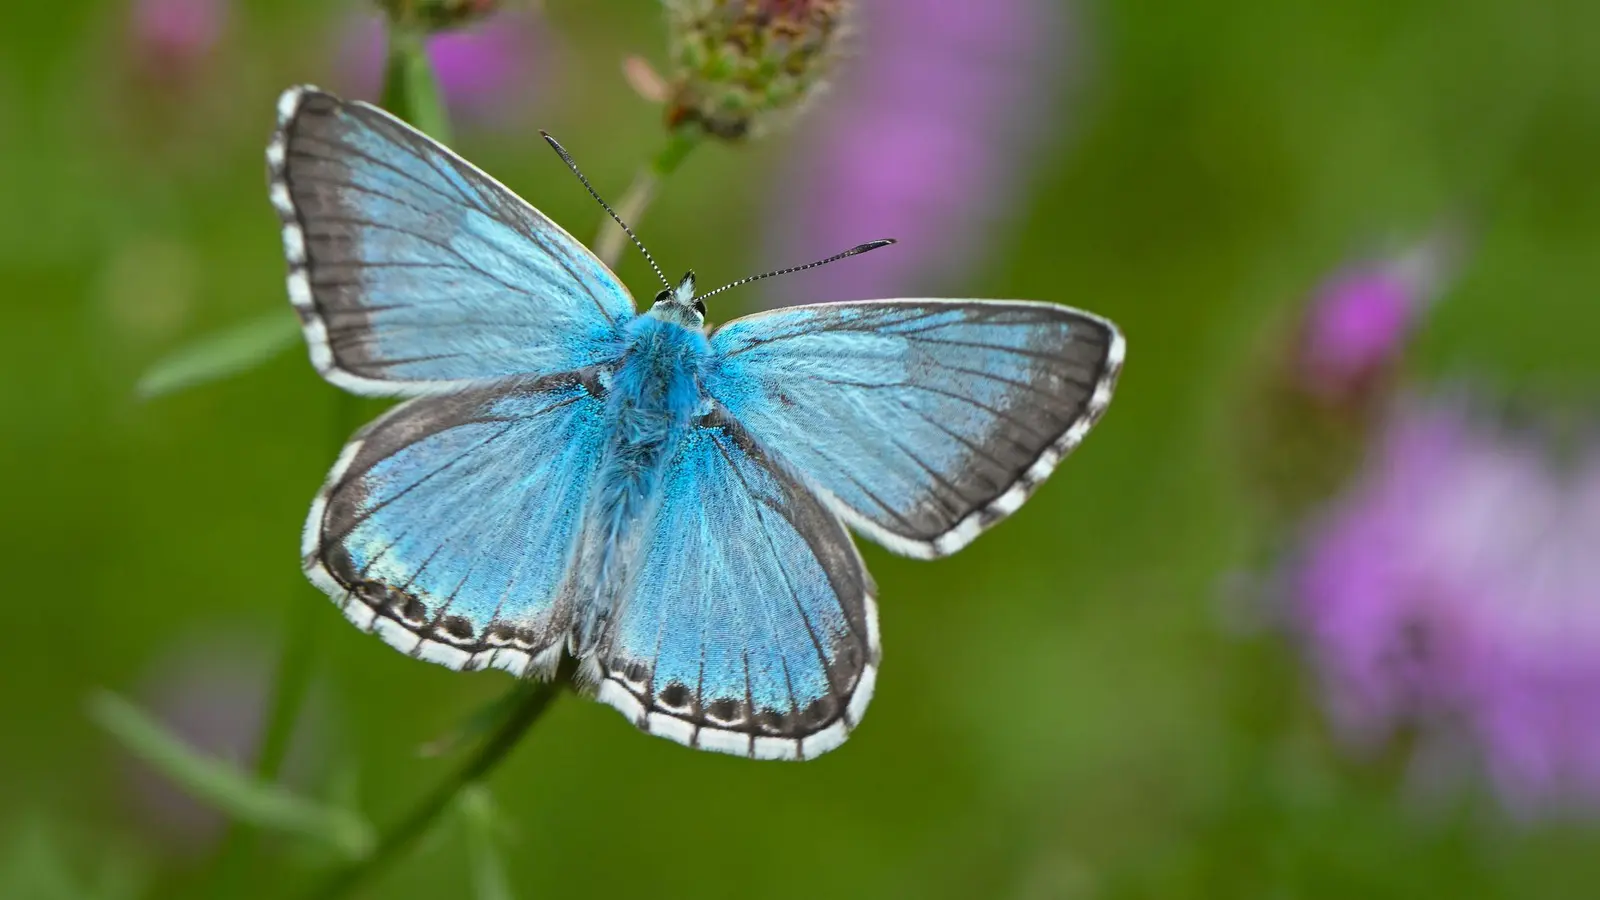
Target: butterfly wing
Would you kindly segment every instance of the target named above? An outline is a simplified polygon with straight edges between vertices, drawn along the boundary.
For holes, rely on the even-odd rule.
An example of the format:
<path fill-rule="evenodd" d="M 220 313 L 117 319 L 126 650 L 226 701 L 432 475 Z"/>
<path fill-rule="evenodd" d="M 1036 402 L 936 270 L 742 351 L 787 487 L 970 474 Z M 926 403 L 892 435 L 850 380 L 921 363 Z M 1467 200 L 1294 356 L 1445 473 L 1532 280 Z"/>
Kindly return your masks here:
<path fill-rule="evenodd" d="M 311 511 L 302 540 L 303 563 L 311 580 L 335 599 L 352 622 L 409 654 L 456 668 L 500 667 L 518 674 L 548 674 L 558 662 L 571 618 L 570 599 L 561 599 L 584 508 L 602 456 L 604 425 L 599 389 L 579 372 L 412 399 L 367 426 L 347 445 Z"/>
<path fill-rule="evenodd" d="M 617 322 L 634 315 L 631 297 L 606 266 L 573 237 L 499 183 L 446 148 L 382 110 L 303 86 L 285 92 L 279 102 L 279 126 L 267 150 L 273 202 L 282 222 L 290 298 L 302 322 L 314 365 L 330 381 L 355 393 L 400 396 L 454 389 L 462 384 L 513 375 L 557 373 L 596 363 L 614 337 Z"/>
<path fill-rule="evenodd" d="M 872 692 L 879 653 L 873 586 L 843 524 L 733 421 L 714 412 L 681 443 L 665 476 L 660 503 L 622 592 L 618 613 L 598 650 L 600 699 L 622 711 L 637 727 L 691 746 L 757 758 L 808 759 L 839 745 L 863 714 Z"/>
<path fill-rule="evenodd" d="M 895 552 L 928 559 L 957 551 L 988 526 L 1014 512 L 1066 454 L 1077 446 L 1108 405 L 1124 355 L 1124 341 L 1114 325 L 1090 314 L 1051 304 L 1001 301 L 894 300 L 793 307 L 750 316 L 723 325 L 710 338 L 717 364 L 707 388 L 763 445 L 778 449 L 855 529 Z"/>

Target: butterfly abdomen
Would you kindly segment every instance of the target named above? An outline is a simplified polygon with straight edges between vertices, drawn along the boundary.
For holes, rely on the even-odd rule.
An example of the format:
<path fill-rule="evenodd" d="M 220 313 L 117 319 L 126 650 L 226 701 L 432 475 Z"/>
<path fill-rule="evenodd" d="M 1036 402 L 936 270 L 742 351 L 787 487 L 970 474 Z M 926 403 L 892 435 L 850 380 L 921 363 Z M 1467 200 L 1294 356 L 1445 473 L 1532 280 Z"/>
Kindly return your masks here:
<path fill-rule="evenodd" d="M 591 652 L 615 612 L 614 598 L 620 595 L 631 563 L 638 552 L 638 538 L 658 503 L 664 472 L 702 405 L 698 374 L 707 353 L 705 337 L 680 325 L 642 316 L 629 324 L 627 350 L 614 369 L 605 403 L 610 438 L 578 557 L 587 570 L 581 574 L 580 610 L 574 621 L 573 654 L 581 658 Z"/>

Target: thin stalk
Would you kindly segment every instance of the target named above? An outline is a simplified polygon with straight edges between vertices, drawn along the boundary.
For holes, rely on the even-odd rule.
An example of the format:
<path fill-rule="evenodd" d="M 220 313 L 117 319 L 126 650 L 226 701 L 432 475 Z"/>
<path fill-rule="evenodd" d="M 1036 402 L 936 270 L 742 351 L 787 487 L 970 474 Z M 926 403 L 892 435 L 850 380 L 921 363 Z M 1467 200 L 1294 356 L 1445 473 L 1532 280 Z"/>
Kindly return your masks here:
<path fill-rule="evenodd" d="M 563 681 L 559 678 L 548 682 L 524 682 L 513 689 L 523 693 L 522 698 L 479 749 L 409 813 L 381 835 L 375 850 L 367 857 L 340 870 L 308 896 L 319 900 L 335 900 L 350 896 L 364 883 L 423 836 L 451 805 L 463 789 L 482 780 L 498 766 L 532 726 L 538 721 L 560 691 Z"/>
<path fill-rule="evenodd" d="M 283 647 L 280 653 L 271 708 L 256 768 L 256 776 L 265 782 L 277 781 L 290 748 L 295 726 L 310 690 L 317 606 L 303 598 L 289 604 Z"/>
<path fill-rule="evenodd" d="M 390 25 L 388 33 L 388 51 L 381 105 L 390 112 L 441 143 L 450 143 L 451 132 L 437 81 L 426 50 L 426 32 L 406 24 L 395 22 Z"/>
<path fill-rule="evenodd" d="M 676 171 L 687 157 L 701 142 L 703 134 L 699 127 L 687 126 L 671 132 L 668 140 L 652 161 L 638 173 L 627 191 L 615 206 L 618 216 L 635 228 L 653 200 L 661 182 Z M 615 268 L 623 250 L 628 242 L 623 230 L 607 218 L 603 223 L 595 241 L 595 253 L 606 265 Z"/>

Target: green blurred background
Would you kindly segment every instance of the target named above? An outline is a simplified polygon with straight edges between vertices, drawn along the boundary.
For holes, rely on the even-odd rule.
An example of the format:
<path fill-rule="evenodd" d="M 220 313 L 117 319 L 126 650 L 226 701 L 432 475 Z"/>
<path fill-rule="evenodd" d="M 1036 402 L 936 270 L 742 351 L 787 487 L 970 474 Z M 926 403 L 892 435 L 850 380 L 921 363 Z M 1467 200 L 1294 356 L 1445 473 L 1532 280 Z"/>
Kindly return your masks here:
<path fill-rule="evenodd" d="M 697 752 L 639 734 L 610 708 L 565 696 L 491 781 L 508 832 L 499 842 L 516 896 L 1031 897 L 1593 897 L 1600 888 L 1600 839 L 1584 825 L 1519 825 L 1483 796 L 1420 797 L 1403 756 L 1352 760 L 1328 739 L 1314 692 L 1289 641 L 1228 628 L 1229 574 L 1262 566 L 1260 526 L 1242 492 L 1235 426 L 1248 409 L 1252 359 L 1271 323 L 1293 313 L 1319 279 L 1376 238 L 1419 233 L 1457 211 L 1474 216 L 1477 246 L 1417 346 L 1417 377 L 1468 376 L 1511 392 L 1593 399 L 1600 323 L 1600 6 L 1589 0 L 1343 0 L 1315 3 L 1227 0 L 1156 4 L 1109 0 L 1076 9 L 1087 77 L 1060 101 L 1059 138 L 1004 223 L 1004 239 L 964 292 L 1057 300 L 1101 312 L 1125 327 L 1131 354 L 1113 409 L 1095 435 L 1015 519 L 953 559 L 926 564 L 864 549 L 880 588 L 885 661 L 870 717 L 844 748 L 806 765 L 762 764 Z M 10 585 L 0 647 L 0 892 L 48 883 L 55 869 L 163 895 L 195 884 L 204 862 L 144 818 L 131 765 L 83 712 L 89 691 L 104 686 L 142 700 L 163 659 L 215 642 L 271 663 L 293 606 L 315 606 L 316 716 L 297 765 L 310 789 L 351 791 L 378 822 L 389 822 L 449 768 L 416 752 L 509 685 L 504 673 L 461 674 L 408 659 L 349 626 L 299 572 L 295 557 L 304 510 L 336 453 L 338 397 L 296 349 L 241 377 L 147 403 L 133 385 L 152 362 L 197 336 L 284 308 L 283 261 L 260 158 L 282 87 L 327 76 L 330 36 L 348 9 L 311 2 L 238 4 L 219 79 L 164 97 L 124 73 L 123 2 L 12 2 L 0 33 L 0 288 L 4 293 L 0 533 Z M 659 7 L 648 0 L 547 0 L 560 69 L 533 122 L 561 136 L 601 191 L 617 195 L 660 140 L 659 116 L 619 75 L 624 54 L 663 58 Z M 660 260 L 718 282 L 795 260 L 762 258 L 763 215 L 786 138 L 700 150 L 667 186 L 640 230 Z M 532 131 L 461 132 L 458 149 L 582 236 L 598 213 Z M 374 897 L 464 897 L 472 856 L 467 835 L 453 820 L 373 886 Z M 257 896 L 284 896 L 324 859 L 275 843 Z M 649 272 L 631 255 L 620 272 L 645 297 Z M 758 295 L 740 292 L 713 313 L 726 318 Z"/>

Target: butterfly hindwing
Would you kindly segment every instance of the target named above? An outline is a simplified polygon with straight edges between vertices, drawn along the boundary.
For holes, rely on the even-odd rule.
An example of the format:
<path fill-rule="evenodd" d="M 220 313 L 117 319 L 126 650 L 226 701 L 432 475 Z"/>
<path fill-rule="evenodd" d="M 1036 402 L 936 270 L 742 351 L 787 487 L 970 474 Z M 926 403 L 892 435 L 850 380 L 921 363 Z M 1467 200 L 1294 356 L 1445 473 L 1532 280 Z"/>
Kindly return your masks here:
<path fill-rule="evenodd" d="M 842 523 L 727 416 L 713 412 L 683 440 L 665 474 L 659 506 L 642 541 L 640 556 L 621 589 L 620 610 L 599 650 L 600 699 L 619 709 L 641 728 L 688 745 L 757 758 L 808 759 L 839 745 L 862 716 L 873 689 L 879 652 L 873 585 Z"/>
<path fill-rule="evenodd" d="M 858 531 L 899 553 L 927 558 L 956 552 L 989 525 L 1010 514 L 1080 441 L 1108 405 L 1124 354 L 1123 338 L 1109 321 L 1053 304 L 1003 301 L 892 300 L 791 307 L 725 323 L 710 338 L 718 362 L 707 388 L 758 441 L 780 451 Z"/>
<path fill-rule="evenodd" d="M 279 126 L 268 149 L 272 199 L 282 222 L 291 300 L 303 324 L 315 368 L 336 385 L 361 394 L 404 396 L 446 390 L 468 383 L 513 375 L 550 374 L 583 368 L 614 349 L 615 323 L 634 314 L 631 297 L 613 274 L 576 239 L 503 186 L 443 146 L 375 106 L 343 100 L 306 86 L 287 90 L 279 102 Z"/>
<path fill-rule="evenodd" d="M 456 668 L 503 668 L 518 674 L 546 674 L 556 666 L 573 611 L 563 593 L 584 508 L 601 462 L 604 436 L 603 401 L 582 372 L 513 381 L 405 402 L 362 430 L 345 449 L 310 513 L 302 547 L 303 563 L 312 581 L 335 598 L 351 621 L 408 653 Z"/>

